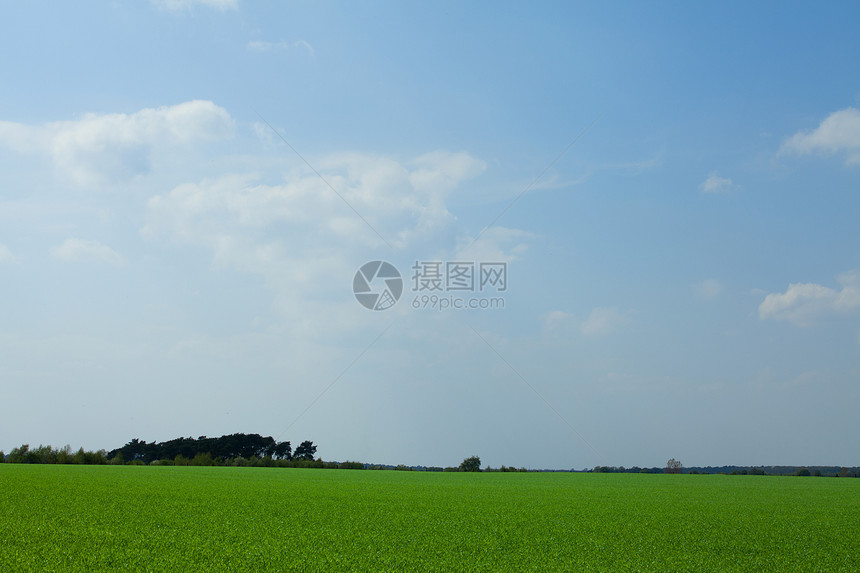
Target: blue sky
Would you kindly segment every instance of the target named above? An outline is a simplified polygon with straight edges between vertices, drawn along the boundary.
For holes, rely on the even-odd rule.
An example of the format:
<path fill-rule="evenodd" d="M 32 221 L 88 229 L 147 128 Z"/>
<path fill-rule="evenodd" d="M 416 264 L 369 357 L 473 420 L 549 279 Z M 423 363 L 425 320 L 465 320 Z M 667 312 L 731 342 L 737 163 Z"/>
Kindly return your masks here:
<path fill-rule="evenodd" d="M 853 2 L 691 5 L 591 4 L 334 3 L 165 0 L 149 3 L 5 4 L 0 30 L 0 90 L 0 301 L 0 450 L 26 443 L 114 448 L 130 440 L 256 432 L 295 442 L 312 439 L 325 459 L 451 466 L 476 453 L 486 464 L 552 468 L 662 465 L 671 456 L 688 465 L 759 464 L 860 464 L 855 414 L 860 410 L 860 147 L 859 7 Z M 414 310 L 409 270 L 416 261 L 505 262 L 509 275 L 502 310 Z M 352 296 L 353 276 L 361 264 L 388 260 L 403 273 L 406 290 L 393 309 L 368 311 Z"/>

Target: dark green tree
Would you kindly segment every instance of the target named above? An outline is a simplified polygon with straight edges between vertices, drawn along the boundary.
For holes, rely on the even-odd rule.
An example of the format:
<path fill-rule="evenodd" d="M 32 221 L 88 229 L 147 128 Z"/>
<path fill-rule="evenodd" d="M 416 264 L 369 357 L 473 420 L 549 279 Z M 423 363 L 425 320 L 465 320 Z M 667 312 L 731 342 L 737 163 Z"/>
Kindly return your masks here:
<path fill-rule="evenodd" d="M 292 459 L 292 453 L 291 444 L 288 440 L 284 442 L 279 442 L 274 446 L 273 457 L 277 459 L 284 459 L 288 460 Z"/>
<path fill-rule="evenodd" d="M 12 449 L 9 455 L 9 462 L 14 463 L 28 463 L 29 444 L 23 444 L 22 446 Z"/>
<path fill-rule="evenodd" d="M 313 460 L 315 454 L 317 450 L 317 446 L 313 445 L 312 441 L 304 441 L 297 447 L 293 456 L 293 459 L 302 460 Z"/>
<path fill-rule="evenodd" d="M 478 456 L 473 456 L 468 458 L 467 458 L 461 463 L 459 467 L 459 471 L 464 472 L 480 472 L 481 461 Z"/>

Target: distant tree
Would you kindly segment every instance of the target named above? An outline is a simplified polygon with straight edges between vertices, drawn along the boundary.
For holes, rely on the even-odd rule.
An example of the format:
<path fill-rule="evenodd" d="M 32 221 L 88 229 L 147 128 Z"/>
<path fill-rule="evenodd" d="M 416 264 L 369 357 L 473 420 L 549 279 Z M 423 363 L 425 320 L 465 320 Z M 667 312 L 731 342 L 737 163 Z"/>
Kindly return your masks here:
<path fill-rule="evenodd" d="M 299 460 L 303 460 L 312 461 L 317 450 L 317 446 L 313 445 L 312 441 L 304 441 L 297 447 L 293 456 L 293 459 Z"/>
<path fill-rule="evenodd" d="M 481 461 L 478 456 L 473 456 L 468 458 L 467 458 L 461 463 L 459 467 L 459 471 L 464 472 L 480 472 Z"/>
<path fill-rule="evenodd" d="M 58 451 L 57 458 L 57 463 L 62 464 L 75 464 L 75 458 L 72 452 L 71 445 L 68 444 Z"/>
<path fill-rule="evenodd" d="M 11 463 L 28 463 L 27 456 L 29 452 L 29 444 L 24 444 L 19 447 L 12 449 L 9 455 L 8 461 Z"/>
<path fill-rule="evenodd" d="M 670 458 L 667 462 L 665 473 L 674 474 L 682 473 L 683 467 L 682 463 L 674 458 Z"/>
<path fill-rule="evenodd" d="M 5 454 L 1 449 L 0 452 L 0 463 L 5 463 Z"/>
<path fill-rule="evenodd" d="M 346 461 L 339 464 L 339 469 L 365 469 L 365 465 L 363 463 L 359 462 Z"/>
<path fill-rule="evenodd" d="M 276 459 L 285 459 L 289 460 L 292 459 L 292 453 L 291 444 L 288 440 L 284 442 L 279 442 L 274 446 L 273 455 Z"/>
<path fill-rule="evenodd" d="M 810 476 L 811 472 L 806 468 L 801 468 L 796 471 L 794 475 L 797 476 Z"/>

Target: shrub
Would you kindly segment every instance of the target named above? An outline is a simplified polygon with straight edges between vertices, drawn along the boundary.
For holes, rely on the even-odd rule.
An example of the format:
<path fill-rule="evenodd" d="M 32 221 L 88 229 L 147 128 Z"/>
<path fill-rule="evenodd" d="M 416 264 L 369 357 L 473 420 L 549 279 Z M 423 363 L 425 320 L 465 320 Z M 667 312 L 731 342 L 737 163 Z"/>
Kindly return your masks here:
<path fill-rule="evenodd" d="M 207 452 L 205 453 L 200 453 L 196 454 L 192 460 L 190 461 L 190 465 L 195 466 L 211 466 L 216 465 L 212 457 L 211 453 Z"/>

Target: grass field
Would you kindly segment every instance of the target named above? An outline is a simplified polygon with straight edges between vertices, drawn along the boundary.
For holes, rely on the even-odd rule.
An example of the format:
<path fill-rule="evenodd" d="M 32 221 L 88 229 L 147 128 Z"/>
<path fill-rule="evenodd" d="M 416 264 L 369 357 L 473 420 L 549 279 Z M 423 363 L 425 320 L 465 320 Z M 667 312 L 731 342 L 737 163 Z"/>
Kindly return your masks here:
<path fill-rule="evenodd" d="M 35 570 L 133 570 L 170 571 L 253 570 L 344 571 L 860 571 L 860 479 L 736 476 L 538 473 L 447 473 L 249 468 L 20 465 L 2 464 L 0 468 L 0 571 Z"/>

